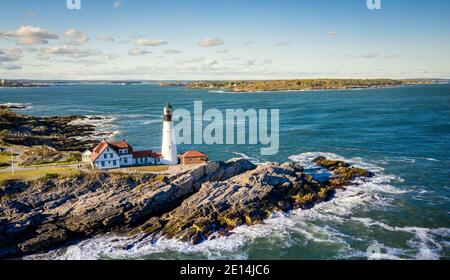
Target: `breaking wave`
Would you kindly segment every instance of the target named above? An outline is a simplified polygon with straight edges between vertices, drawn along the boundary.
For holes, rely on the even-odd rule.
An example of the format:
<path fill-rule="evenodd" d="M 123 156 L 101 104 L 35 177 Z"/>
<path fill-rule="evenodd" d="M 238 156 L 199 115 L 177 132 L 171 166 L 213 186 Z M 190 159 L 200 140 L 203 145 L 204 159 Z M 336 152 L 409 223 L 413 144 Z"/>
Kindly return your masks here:
<path fill-rule="evenodd" d="M 318 205 L 308 210 L 295 210 L 289 213 L 276 213 L 262 224 L 235 228 L 230 236 L 208 240 L 198 245 L 193 245 L 178 240 L 162 238 L 158 239 L 135 237 L 131 238 L 110 234 L 98 236 L 81 242 L 76 245 L 54 251 L 41 255 L 35 255 L 27 258 L 40 259 L 212 259 L 248 259 L 253 257 L 254 251 L 265 257 L 283 259 L 287 252 L 291 252 L 289 257 L 299 259 L 379 258 L 384 259 L 439 259 L 449 249 L 450 229 L 446 228 L 431 229 L 412 226 L 404 227 L 393 226 L 384 221 L 376 220 L 377 215 L 370 215 L 371 211 L 386 211 L 393 208 L 393 201 L 404 194 L 415 190 L 406 188 L 394 187 L 391 183 L 403 181 L 400 177 L 384 173 L 383 168 L 359 158 L 345 158 L 332 153 L 305 153 L 291 156 L 290 160 L 301 164 L 311 172 L 321 172 L 311 160 L 318 156 L 323 156 L 333 159 L 344 160 L 356 166 L 368 169 L 376 175 L 372 179 L 356 180 L 356 184 L 349 186 L 345 190 L 338 190 L 333 200 Z M 402 241 L 397 243 L 385 237 L 387 232 L 401 234 Z M 377 255 L 368 252 L 369 246 L 375 246 L 382 249 Z M 295 252 L 290 251 L 292 247 L 298 248 Z M 243 157 L 251 158 L 244 154 L 238 154 Z"/>
<path fill-rule="evenodd" d="M 1 103 L 0 106 L 17 110 L 25 110 L 30 109 L 32 108 L 31 104 L 27 103 L 17 103 L 10 102 L 6 103 Z"/>
<path fill-rule="evenodd" d="M 88 137 L 79 137 L 76 139 L 82 140 L 94 138 L 99 140 L 104 139 L 110 139 L 116 136 L 121 134 L 121 131 L 119 130 L 119 126 L 115 123 L 117 119 L 111 116 L 93 116 L 89 115 L 85 117 L 87 118 L 82 118 L 72 121 L 71 124 L 78 125 L 94 125 L 95 129 L 94 133 Z"/>

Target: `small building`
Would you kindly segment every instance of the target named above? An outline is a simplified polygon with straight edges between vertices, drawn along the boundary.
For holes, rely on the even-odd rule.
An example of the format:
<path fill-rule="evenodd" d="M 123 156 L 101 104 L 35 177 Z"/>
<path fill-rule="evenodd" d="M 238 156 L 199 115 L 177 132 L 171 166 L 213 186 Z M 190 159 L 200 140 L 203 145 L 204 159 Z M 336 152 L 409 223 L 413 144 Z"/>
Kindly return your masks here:
<path fill-rule="evenodd" d="M 207 155 L 201 152 L 194 150 L 193 150 L 185 152 L 182 156 L 181 154 L 181 162 L 183 165 L 202 164 L 208 161 L 208 159 Z"/>
<path fill-rule="evenodd" d="M 109 169 L 141 165 L 152 165 L 159 164 L 160 162 L 161 155 L 150 150 L 136 151 L 124 140 L 114 142 L 102 141 L 94 148 L 92 152 L 86 151 L 83 155 L 83 160 L 87 157 L 86 161 L 90 163 L 93 169 Z"/>
<path fill-rule="evenodd" d="M 92 153 L 90 150 L 86 150 L 86 151 L 82 153 L 82 162 L 90 163 L 91 162 L 90 157 Z"/>

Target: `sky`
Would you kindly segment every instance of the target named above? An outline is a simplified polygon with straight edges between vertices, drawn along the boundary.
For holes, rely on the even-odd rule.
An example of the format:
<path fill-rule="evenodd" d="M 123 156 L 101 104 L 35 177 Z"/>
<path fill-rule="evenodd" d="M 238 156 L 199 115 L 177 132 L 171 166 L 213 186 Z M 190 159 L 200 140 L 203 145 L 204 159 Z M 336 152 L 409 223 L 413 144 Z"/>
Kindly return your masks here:
<path fill-rule="evenodd" d="M 132 79 L 163 80 L 333 78 L 450 78 L 450 0 L 381 0 L 381 9 L 368 9 L 366 0 L 188 0 L 81 0 L 81 9 L 67 9 L 67 0 L 0 0 L 0 79 L 62 79 L 95 80 Z"/>

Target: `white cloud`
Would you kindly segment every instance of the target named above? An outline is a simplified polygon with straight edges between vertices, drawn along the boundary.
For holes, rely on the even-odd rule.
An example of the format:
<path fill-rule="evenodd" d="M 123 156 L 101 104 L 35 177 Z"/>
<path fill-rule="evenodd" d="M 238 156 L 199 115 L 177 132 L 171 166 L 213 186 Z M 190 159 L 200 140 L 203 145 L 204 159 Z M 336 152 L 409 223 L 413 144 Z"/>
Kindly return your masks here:
<path fill-rule="evenodd" d="M 64 34 L 72 39 L 67 43 L 71 45 L 75 45 L 79 46 L 84 44 L 89 41 L 89 38 L 82 32 L 75 29 L 67 29 Z"/>
<path fill-rule="evenodd" d="M 48 44 L 48 40 L 53 39 L 57 39 L 59 38 L 57 34 L 51 31 L 38 27 L 31 26 L 23 26 L 16 30 L 12 31 L 0 32 L 0 37 L 5 37 L 16 38 L 16 44 L 21 45 Z"/>
<path fill-rule="evenodd" d="M 400 58 L 400 55 L 393 54 L 391 55 L 387 55 L 383 56 L 383 59 L 395 59 Z"/>
<path fill-rule="evenodd" d="M 245 47 L 246 47 L 252 44 L 254 42 L 250 41 L 246 41 L 241 44 Z"/>
<path fill-rule="evenodd" d="M 139 48 L 135 48 L 130 50 L 129 49 L 128 55 L 133 56 L 138 56 L 147 54 L 152 53 L 145 50 Z"/>
<path fill-rule="evenodd" d="M 135 42 L 136 45 L 143 46 L 155 46 L 166 45 L 169 43 L 165 40 L 159 40 L 144 38 L 138 38 Z"/>
<path fill-rule="evenodd" d="M 211 58 L 207 58 L 209 59 L 206 59 L 205 64 L 208 65 L 214 65 L 218 63 L 217 61 Z"/>
<path fill-rule="evenodd" d="M 115 1 L 113 4 L 113 8 L 118 8 L 122 7 L 124 3 L 122 2 L 124 1 Z"/>
<path fill-rule="evenodd" d="M 2 69 L 9 70 L 19 70 L 23 68 L 19 65 L 4 65 L 0 64 L 0 68 Z"/>
<path fill-rule="evenodd" d="M 177 54 L 181 53 L 181 51 L 172 49 L 167 49 L 169 50 L 164 51 L 164 53 L 169 54 Z"/>
<path fill-rule="evenodd" d="M 217 53 L 224 54 L 229 52 L 231 50 L 227 49 L 223 49 L 219 50 L 216 50 L 215 53 Z"/>
<path fill-rule="evenodd" d="M 23 50 L 22 50 L 18 48 L 9 48 L 1 50 L 0 51 L 0 63 L 5 62 L 11 62 L 20 60 L 22 58 Z"/>
<path fill-rule="evenodd" d="M 337 32 L 333 31 L 329 32 L 328 31 L 328 35 L 333 37 L 336 36 L 337 36 Z"/>
<path fill-rule="evenodd" d="M 250 59 L 252 60 L 247 60 L 242 63 L 242 65 L 248 67 L 252 66 L 256 64 L 256 60 Z"/>
<path fill-rule="evenodd" d="M 272 64 L 273 60 L 272 62 L 272 59 L 266 59 L 262 61 L 258 64 L 261 65 L 265 65 Z"/>
<path fill-rule="evenodd" d="M 289 46 L 290 44 L 290 42 L 288 41 L 280 41 L 282 42 L 278 42 L 273 45 L 273 46 L 277 47 L 284 46 Z"/>
<path fill-rule="evenodd" d="M 212 39 L 206 38 L 197 42 L 197 45 L 201 47 L 210 47 L 222 45 L 224 44 L 224 41 L 220 39 L 214 38 L 216 39 Z"/>
<path fill-rule="evenodd" d="M 69 56 L 75 59 L 83 58 L 87 57 L 103 55 L 103 52 L 99 50 L 93 49 L 87 49 L 83 50 L 72 48 L 65 46 L 61 46 L 63 47 L 56 47 L 44 48 L 40 50 L 40 55 L 44 57 L 46 56 L 55 55 Z"/>
<path fill-rule="evenodd" d="M 361 58 L 367 59 L 371 59 L 374 58 L 379 57 L 379 54 L 377 53 L 369 53 L 361 55 Z"/>
<path fill-rule="evenodd" d="M 197 58 L 194 58 L 179 60 L 176 61 L 176 64 L 181 65 L 187 64 L 191 64 L 201 62 L 205 59 L 201 57 Z"/>
<path fill-rule="evenodd" d="M 108 35 L 99 35 L 101 36 L 97 36 L 96 39 L 101 41 L 108 42 L 112 42 L 116 40 L 112 37 Z"/>
<path fill-rule="evenodd" d="M 22 58 L 23 50 L 22 50 L 18 48 L 9 48 L 1 50 L 0 51 L 0 69 L 11 70 L 17 70 L 22 68 L 21 66 L 13 64 L 10 64 L 10 62 L 14 62 L 19 60 Z M 6 63 L 6 64 L 3 63 L 7 62 Z"/>

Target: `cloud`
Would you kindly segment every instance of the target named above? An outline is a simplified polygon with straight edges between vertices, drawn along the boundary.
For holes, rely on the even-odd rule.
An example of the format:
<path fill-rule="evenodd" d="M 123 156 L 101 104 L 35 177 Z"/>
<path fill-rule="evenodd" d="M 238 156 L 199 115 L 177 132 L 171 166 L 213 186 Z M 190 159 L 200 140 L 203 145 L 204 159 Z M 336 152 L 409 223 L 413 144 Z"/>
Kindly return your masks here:
<path fill-rule="evenodd" d="M 169 43 L 165 40 L 159 40 L 144 38 L 138 38 L 135 42 L 136 45 L 143 46 L 155 46 L 166 45 Z"/>
<path fill-rule="evenodd" d="M 328 31 L 328 35 L 333 37 L 337 36 L 337 32 L 333 31 L 329 32 Z"/>
<path fill-rule="evenodd" d="M 252 60 L 254 59 L 250 60 L 247 60 L 242 63 L 242 65 L 248 67 L 252 66 L 256 64 L 256 60 Z"/>
<path fill-rule="evenodd" d="M 58 35 L 51 31 L 38 27 L 31 26 L 23 26 L 16 30 L 12 31 L 0 32 L 0 38 L 5 37 L 16 38 L 16 45 L 27 45 L 44 44 L 48 44 L 48 40 L 53 39 L 59 39 Z"/>
<path fill-rule="evenodd" d="M 367 59 L 371 59 L 374 58 L 379 57 L 379 54 L 377 53 L 367 53 L 369 54 L 365 54 L 361 55 L 361 58 Z"/>
<path fill-rule="evenodd" d="M 101 36 L 97 36 L 96 39 L 101 41 L 108 42 L 112 42 L 116 40 L 112 37 L 108 35 L 99 35 Z"/>
<path fill-rule="evenodd" d="M 13 62 L 20 60 L 22 58 L 23 50 L 22 50 L 18 48 L 8 48 L 6 49 L 0 50 L 0 69 L 11 70 L 15 70 L 22 69 L 22 67 L 18 65 L 8 63 Z M 3 64 L 6 62 L 8 64 Z"/>
<path fill-rule="evenodd" d="M 278 42 L 273 45 L 273 46 L 277 47 L 284 46 L 289 46 L 290 44 L 290 42 L 288 41 L 280 41 L 282 42 Z"/>
<path fill-rule="evenodd" d="M 229 52 L 231 50 L 227 49 L 223 49 L 219 50 L 216 50 L 215 53 L 217 53 L 224 54 Z"/>
<path fill-rule="evenodd" d="M 103 60 L 111 60 L 115 59 L 119 57 L 117 54 L 111 53 L 109 54 L 104 54 L 99 57 Z"/>
<path fill-rule="evenodd" d="M 400 58 L 400 55 L 393 54 L 391 55 L 387 55 L 383 56 L 383 59 L 395 59 Z"/>
<path fill-rule="evenodd" d="M 241 44 L 245 47 L 246 47 L 252 44 L 254 42 L 250 41 L 246 41 Z"/>
<path fill-rule="evenodd" d="M 22 67 L 18 65 L 4 65 L 0 64 L 0 68 L 7 70 L 18 70 L 22 69 Z"/>
<path fill-rule="evenodd" d="M 41 49 L 39 55 L 40 53 L 41 58 L 45 58 L 45 56 L 55 55 L 62 56 L 67 56 L 71 57 L 75 59 L 83 58 L 87 57 L 103 55 L 104 54 L 102 51 L 94 49 L 86 49 L 82 50 L 68 47 L 67 46 L 63 46 L 61 47 L 57 47 L 43 48 Z"/>
<path fill-rule="evenodd" d="M 139 48 L 135 48 L 130 50 L 129 49 L 128 55 L 133 56 L 138 56 L 152 53 L 145 50 Z"/>
<path fill-rule="evenodd" d="M 169 54 L 177 54 L 181 53 L 181 51 L 172 49 L 167 49 L 169 50 L 165 50 L 164 53 Z"/>
<path fill-rule="evenodd" d="M 201 62 L 205 59 L 202 57 L 197 57 L 199 58 L 194 58 L 179 60 L 176 61 L 176 64 L 181 65 L 187 64 L 191 64 Z"/>
<path fill-rule="evenodd" d="M 37 15 L 37 13 L 33 12 L 28 12 L 24 14 L 27 16 L 32 17 L 33 17 Z"/>
<path fill-rule="evenodd" d="M 22 50 L 18 48 L 9 48 L 1 50 L 0 51 L 0 63 L 5 62 L 12 62 L 20 60 L 22 58 L 23 50 Z"/>
<path fill-rule="evenodd" d="M 209 66 L 217 64 L 218 62 L 215 60 L 211 58 L 207 58 L 209 59 L 206 59 L 205 64 L 207 65 L 211 65 Z"/>
<path fill-rule="evenodd" d="M 119 8 L 123 6 L 124 2 L 122 1 L 115 1 L 113 4 L 113 8 Z"/>
<path fill-rule="evenodd" d="M 201 47 L 210 47 L 222 45 L 224 44 L 224 41 L 220 39 L 214 38 L 216 39 L 212 39 L 206 38 L 197 42 L 197 45 Z"/>
<path fill-rule="evenodd" d="M 272 64 L 273 60 L 272 62 L 272 59 L 266 59 L 262 61 L 258 64 L 261 65 L 265 65 Z"/>
<path fill-rule="evenodd" d="M 89 38 L 82 32 L 75 29 L 67 29 L 64 34 L 72 39 L 67 43 L 71 45 L 75 45 L 79 46 L 84 44 L 88 42 L 89 40 Z"/>

